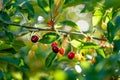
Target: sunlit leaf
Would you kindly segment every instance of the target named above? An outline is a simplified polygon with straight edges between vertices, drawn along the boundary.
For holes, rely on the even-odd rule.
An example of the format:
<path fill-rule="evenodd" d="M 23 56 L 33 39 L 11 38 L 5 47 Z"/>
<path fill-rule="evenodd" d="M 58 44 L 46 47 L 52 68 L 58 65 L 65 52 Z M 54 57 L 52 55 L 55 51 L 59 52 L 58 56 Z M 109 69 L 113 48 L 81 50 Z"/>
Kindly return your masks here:
<path fill-rule="evenodd" d="M 49 54 L 46 59 L 45 61 L 45 65 L 46 67 L 50 67 L 53 61 L 57 54 L 53 52 L 49 53 Z"/>
<path fill-rule="evenodd" d="M 106 57 L 104 52 L 103 49 L 96 49 L 96 52 L 102 56 L 104 59 Z"/>
<path fill-rule="evenodd" d="M 65 20 L 65 21 L 60 22 L 60 24 L 65 25 L 67 25 L 71 27 L 77 31 L 80 31 L 79 25 L 78 27 L 77 24 L 69 20 Z"/>
<path fill-rule="evenodd" d="M 98 24 L 100 21 L 103 15 L 103 14 L 100 10 L 96 10 L 92 18 L 92 22 L 93 26 L 99 25 Z"/>
<path fill-rule="evenodd" d="M 43 36 L 41 40 L 40 38 L 40 42 L 43 43 L 47 44 L 51 43 L 59 38 L 59 35 L 57 33 L 51 32 L 49 32 L 44 35 Z"/>
<path fill-rule="evenodd" d="M 85 61 L 81 61 L 83 62 L 80 62 L 80 66 L 84 72 L 86 72 L 90 69 L 90 65 L 91 66 L 89 62 Z"/>
<path fill-rule="evenodd" d="M 78 48 L 80 48 L 82 44 L 80 41 L 76 40 L 72 40 L 70 43 L 73 47 Z"/>
<path fill-rule="evenodd" d="M 85 42 L 82 48 L 88 48 L 88 49 L 92 48 L 96 49 L 100 48 L 100 46 L 90 42 L 86 42 L 86 44 Z"/>

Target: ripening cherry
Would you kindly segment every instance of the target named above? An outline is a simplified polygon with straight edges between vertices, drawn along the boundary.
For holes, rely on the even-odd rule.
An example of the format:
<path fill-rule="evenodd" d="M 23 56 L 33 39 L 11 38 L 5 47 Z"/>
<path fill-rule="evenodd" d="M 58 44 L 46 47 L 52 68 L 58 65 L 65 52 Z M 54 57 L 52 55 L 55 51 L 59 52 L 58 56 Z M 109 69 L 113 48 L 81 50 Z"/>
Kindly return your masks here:
<path fill-rule="evenodd" d="M 33 57 L 35 56 L 35 51 L 31 50 L 28 52 L 28 56 L 32 58 Z"/>
<path fill-rule="evenodd" d="M 94 48 L 90 48 L 88 51 L 89 54 L 90 52 L 90 54 L 94 53 L 95 49 L 94 51 Z"/>
<path fill-rule="evenodd" d="M 58 46 L 57 42 L 52 42 L 51 46 L 53 47 L 54 46 Z"/>
<path fill-rule="evenodd" d="M 59 48 L 59 52 L 61 55 L 65 55 L 63 54 L 65 53 L 64 48 Z"/>
<path fill-rule="evenodd" d="M 68 58 L 71 59 L 73 59 L 75 57 L 75 53 L 73 52 L 69 52 L 68 54 Z"/>
<path fill-rule="evenodd" d="M 75 58 L 74 56 L 75 59 L 80 61 L 81 59 L 81 58 L 80 54 L 75 54 Z"/>
<path fill-rule="evenodd" d="M 91 59 L 91 63 L 94 64 L 96 61 L 94 57 Z"/>
<path fill-rule="evenodd" d="M 39 38 L 37 35 L 33 35 L 31 38 L 31 41 L 34 43 L 38 42 Z"/>
<path fill-rule="evenodd" d="M 101 25 L 101 27 L 103 30 L 107 30 L 107 25 L 104 21 Z"/>
<path fill-rule="evenodd" d="M 52 48 L 53 52 L 58 53 L 59 51 L 59 50 L 58 46 L 53 46 Z"/>

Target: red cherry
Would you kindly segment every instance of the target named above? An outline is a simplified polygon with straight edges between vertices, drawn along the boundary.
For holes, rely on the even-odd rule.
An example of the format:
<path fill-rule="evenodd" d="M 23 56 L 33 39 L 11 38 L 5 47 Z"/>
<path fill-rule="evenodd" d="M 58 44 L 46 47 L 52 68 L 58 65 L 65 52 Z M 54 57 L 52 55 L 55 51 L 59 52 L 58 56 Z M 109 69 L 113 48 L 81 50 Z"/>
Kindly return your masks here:
<path fill-rule="evenodd" d="M 59 50 L 58 46 L 53 46 L 52 48 L 53 52 L 58 53 L 59 51 Z"/>
<path fill-rule="evenodd" d="M 54 47 L 52 46 L 57 46 L 59 45 L 55 42 L 52 42 L 51 46 Z"/>
<path fill-rule="evenodd" d="M 35 43 L 38 41 L 39 37 L 35 35 L 34 34 L 31 38 L 31 40 L 34 44 Z"/>
<path fill-rule="evenodd" d="M 65 55 L 63 54 L 65 53 L 64 48 L 59 48 L 59 52 L 61 55 Z"/>
<path fill-rule="evenodd" d="M 75 57 L 75 53 L 73 52 L 69 52 L 68 54 L 68 58 L 71 59 L 73 59 Z"/>

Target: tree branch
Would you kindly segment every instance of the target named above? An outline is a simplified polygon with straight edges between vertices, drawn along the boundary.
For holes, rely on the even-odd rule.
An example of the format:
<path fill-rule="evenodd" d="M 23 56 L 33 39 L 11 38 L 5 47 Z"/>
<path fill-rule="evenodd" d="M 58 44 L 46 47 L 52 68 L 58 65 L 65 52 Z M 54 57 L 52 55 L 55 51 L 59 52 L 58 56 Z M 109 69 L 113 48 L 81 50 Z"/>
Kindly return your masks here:
<path fill-rule="evenodd" d="M 32 26 L 27 26 L 13 23 L 9 22 L 1 21 L 0 19 L 0 23 L 1 22 L 4 24 L 9 25 L 13 25 L 19 27 L 27 28 L 30 29 L 34 29 L 36 31 L 54 31 L 56 30 L 54 30 L 51 28 L 39 28 Z M 87 37 L 87 35 L 81 32 L 70 32 L 62 30 L 58 30 L 57 31 L 60 32 L 64 33 L 69 34 L 82 35 L 82 36 Z M 98 40 L 102 40 L 102 39 L 96 37 L 92 37 L 93 39 Z M 103 41 L 104 41 L 105 40 L 103 40 Z"/>

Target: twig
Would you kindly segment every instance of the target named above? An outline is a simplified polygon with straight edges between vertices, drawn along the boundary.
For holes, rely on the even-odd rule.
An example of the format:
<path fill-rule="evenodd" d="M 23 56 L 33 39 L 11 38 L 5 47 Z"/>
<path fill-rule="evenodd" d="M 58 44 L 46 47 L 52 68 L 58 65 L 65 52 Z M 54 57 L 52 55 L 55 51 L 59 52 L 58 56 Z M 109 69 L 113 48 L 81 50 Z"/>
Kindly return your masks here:
<path fill-rule="evenodd" d="M 33 26 L 27 26 L 13 23 L 10 22 L 0 21 L 1 22 L 4 24 L 9 25 L 14 25 L 14 26 L 26 28 L 33 29 L 36 31 L 56 31 L 51 28 L 37 28 Z M 81 32 L 70 32 L 62 30 L 57 30 L 58 32 L 67 33 L 65 34 L 70 34 L 81 35 L 85 37 L 87 37 L 87 35 Z M 93 39 L 98 40 L 103 40 L 101 39 L 96 37 L 92 37 Z"/>

